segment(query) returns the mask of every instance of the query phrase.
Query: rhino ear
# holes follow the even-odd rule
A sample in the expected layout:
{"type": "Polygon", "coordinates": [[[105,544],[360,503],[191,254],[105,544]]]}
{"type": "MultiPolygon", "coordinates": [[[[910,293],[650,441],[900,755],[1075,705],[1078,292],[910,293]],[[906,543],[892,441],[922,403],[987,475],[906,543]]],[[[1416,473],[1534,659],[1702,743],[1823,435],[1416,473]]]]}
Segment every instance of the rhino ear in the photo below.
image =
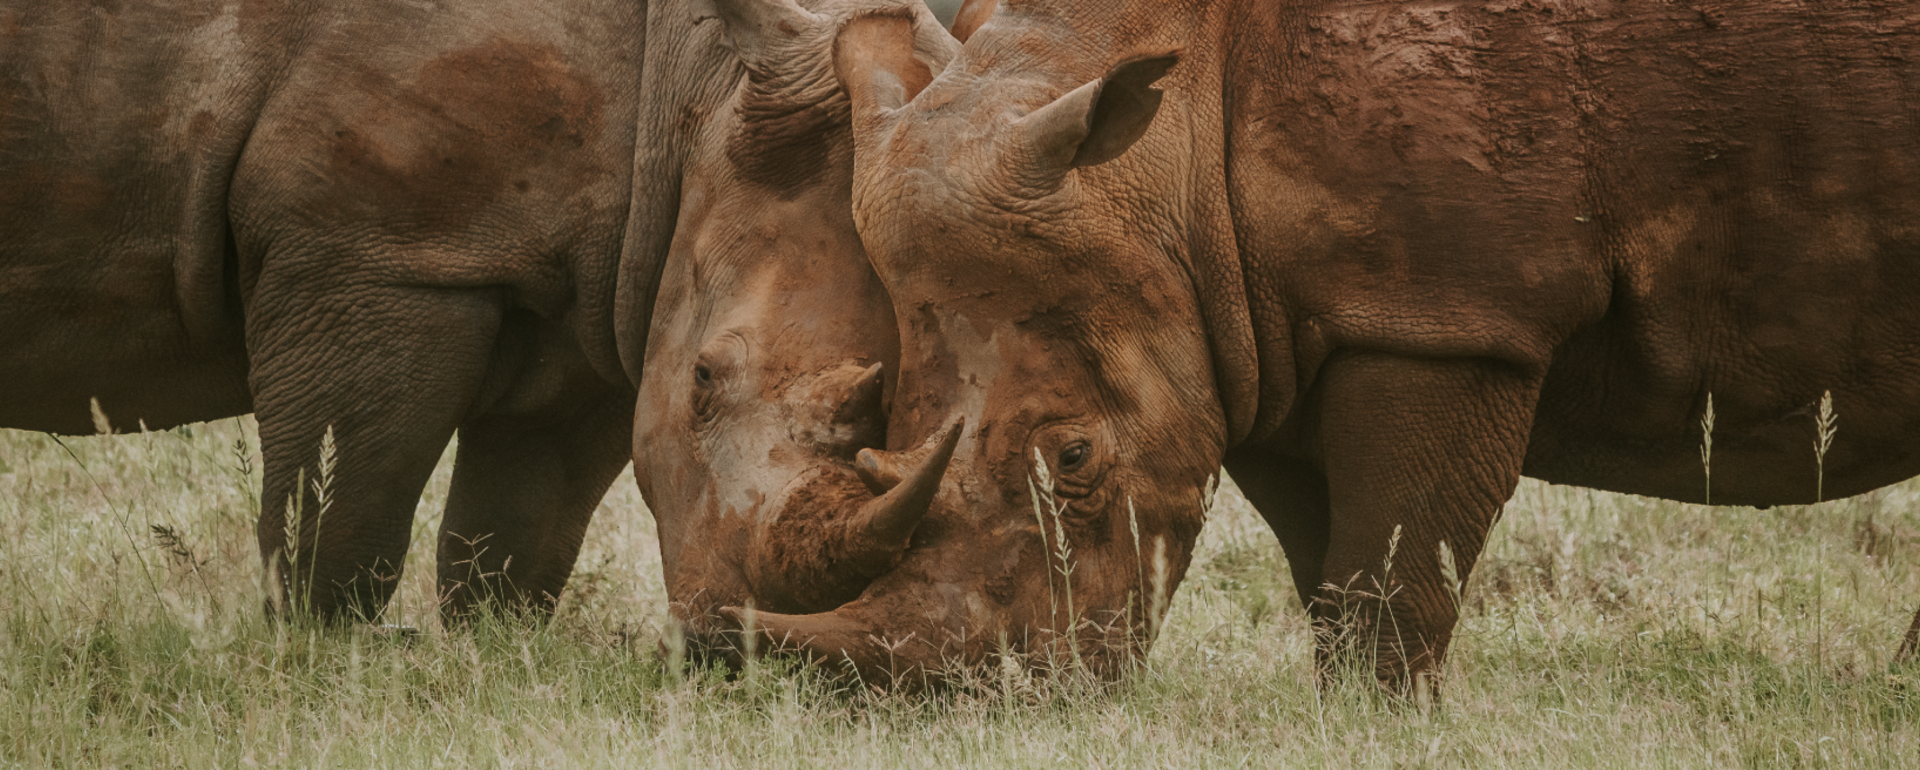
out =
{"type": "Polygon", "coordinates": [[[1151,86],[1178,61],[1179,51],[1130,58],[1115,66],[1104,78],[1088,83],[1016,121],[1013,128],[1038,179],[1059,180],[1068,169],[1098,165],[1119,157],[1146,132],[1161,103],[1163,92],[1151,86]]]}
{"type": "Polygon", "coordinates": [[[919,42],[912,18],[893,14],[875,13],[853,19],[843,26],[835,42],[834,51],[836,73],[852,100],[856,122],[898,109],[912,99],[932,81],[936,73],[916,48],[919,42]]]}
{"type": "Polygon", "coordinates": [[[727,43],[740,59],[751,68],[764,69],[766,64],[786,59],[786,45],[821,22],[821,18],[799,6],[794,0],[692,0],[695,17],[717,17],[723,22],[727,43]]]}
{"type": "Polygon", "coordinates": [[[998,0],[965,0],[956,13],[950,30],[955,39],[963,43],[989,19],[998,6],[998,0]]]}

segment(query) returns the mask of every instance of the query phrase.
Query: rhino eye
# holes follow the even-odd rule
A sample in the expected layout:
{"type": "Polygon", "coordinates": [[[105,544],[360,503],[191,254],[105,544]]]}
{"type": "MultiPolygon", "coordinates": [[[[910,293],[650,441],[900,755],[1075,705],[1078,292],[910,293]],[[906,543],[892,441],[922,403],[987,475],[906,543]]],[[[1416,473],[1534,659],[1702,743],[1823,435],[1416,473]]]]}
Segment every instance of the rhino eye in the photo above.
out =
{"type": "Polygon", "coordinates": [[[1058,457],[1058,467],[1065,472],[1070,472],[1078,470],[1085,464],[1090,452],[1090,446],[1085,442],[1076,442],[1062,449],[1058,457]]]}

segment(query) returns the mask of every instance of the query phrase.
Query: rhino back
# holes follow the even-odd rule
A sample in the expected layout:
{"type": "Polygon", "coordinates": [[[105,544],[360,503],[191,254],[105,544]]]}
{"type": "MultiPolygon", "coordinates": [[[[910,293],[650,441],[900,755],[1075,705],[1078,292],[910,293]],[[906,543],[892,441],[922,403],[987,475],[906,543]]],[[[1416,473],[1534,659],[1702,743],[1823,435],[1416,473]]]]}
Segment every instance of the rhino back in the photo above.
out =
{"type": "Polygon", "coordinates": [[[1814,489],[1809,405],[1829,388],[1855,418],[1851,446],[1827,459],[1828,490],[1852,493],[1920,472],[1910,438],[1920,426],[1920,302],[1920,232],[1911,225],[1920,204],[1920,102],[1915,96],[1920,27],[1909,2],[1853,2],[1804,7],[1732,2],[1697,9],[1631,2],[1324,6],[1254,11],[1234,49],[1230,143],[1233,203],[1256,325],[1292,327],[1297,333],[1258,332],[1265,358],[1289,359],[1309,372],[1323,352],[1345,346],[1500,360],[1547,372],[1526,472],[1553,480],[1685,499],[1699,491],[1698,418],[1711,391],[1720,414],[1714,487],[1716,502],[1777,501],[1810,497],[1814,489]]]}
{"type": "Polygon", "coordinates": [[[52,2],[12,2],[0,10],[0,181],[0,363],[0,425],[67,430],[87,430],[89,395],[124,404],[164,401],[174,405],[136,409],[155,423],[247,412],[243,350],[229,265],[225,198],[234,163],[271,80],[291,56],[283,38],[294,24],[211,3],[98,5],[52,2]]]}
{"type": "MultiPolygon", "coordinates": [[[[25,182],[0,188],[0,327],[2,425],[84,431],[87,393],[156,425],[248,411],[243,321],[262,273],[273,272],[317,286],[380,281],[463,289],[490,286],[569,333],[569,358],[582,359],[580,334],[610,338],[613,273],[627,208],[643,4],[606,2],[534,3],[505,0],[437,7],[342,0],[298,5],[246,2],[127,3],[85,7],[50,2],[0,10],[0,173],[25,182]]],[[[599,359],[615,361],[608,338],[599,359]]]]}

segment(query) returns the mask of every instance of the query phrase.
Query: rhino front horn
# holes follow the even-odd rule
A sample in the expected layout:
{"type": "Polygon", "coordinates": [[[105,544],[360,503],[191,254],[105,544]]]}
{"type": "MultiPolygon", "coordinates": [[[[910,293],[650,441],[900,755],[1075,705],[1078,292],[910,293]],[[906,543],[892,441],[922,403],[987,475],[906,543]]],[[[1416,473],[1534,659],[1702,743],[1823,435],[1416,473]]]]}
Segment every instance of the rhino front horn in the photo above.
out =
{"type": "Polygon", "coordinates": [[[857,472],[878,496],[862,505],[848,524],[850,550],[868,575],[876,575],[891,567],[905,551],[913,532],[930,508],[964,428],[963,418],[921,447],[908,453],[890,453],[862,450],[856,461],[857,472]],[[902,455],[914,455],[912,465],[904,465],[902,455]]]}
{"type": "Polygon", "coordinates": [[[867,683],[913,689],[943,668],[942,645],[935,643],[935,629],[918,627],[911,630],[885,629],[865,617],[872,608],[857,602],[834,611],[807,615],[788,615],[738,607],[725,607],[720,610],[742,631],[777,649],[801,653],[814,665],[836,665],[861,677],[867,683]]]}

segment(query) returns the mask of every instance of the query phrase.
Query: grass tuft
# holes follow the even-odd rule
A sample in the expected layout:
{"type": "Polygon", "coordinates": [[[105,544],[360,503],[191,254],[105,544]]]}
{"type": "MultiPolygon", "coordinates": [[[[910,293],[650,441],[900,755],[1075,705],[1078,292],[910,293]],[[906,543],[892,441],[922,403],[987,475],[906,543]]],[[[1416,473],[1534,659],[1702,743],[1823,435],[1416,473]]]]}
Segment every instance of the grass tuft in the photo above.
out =
{"type": "MultiPolygon", "coordinates": [[[[1920,596],[1920,483],[1816,506],[1780,506],[1762,517],[1749,509],[1694,506],[1524,482],[1459,595],[1461,622],[1445,669],[1445,709],[1398,709],[1364,687],[1315,688],[1311,631],[1272,533],[1230,482],[1221,485],[1178,596],[1167,596],[1165,543],[1143,529],[1133,561],[1145,560],[1147,605],[1168,604],[1151,655],[1119,683],[1052,674],[1014,655],[952,688],[918,696],[884,695],[775,658],[738,673],[676,665],[654,529],[630,477],[619,482],[595,517],[574,582],[550,624],[480,610],[468,631],[443,631],[430,601],[389,609],[385,621],[422,629],[412,636],[368,627],[272,624],[262,616],[254,528],[259,461],[251,422],[229,421],[164,432],[129,432],[68,441],[0,432],[0,766],[764,767],[1345,766],[1386,767],[1906,767],[1920,754],[1920,661],[1890,662],[1920,596]],[[1862,520],[1871,523],[1872,545],[1860,546],[1862,520]]],[[[450,472],[443,461],[420,505],[403,591],[434,596],[433,542],[450,472]]]]}

